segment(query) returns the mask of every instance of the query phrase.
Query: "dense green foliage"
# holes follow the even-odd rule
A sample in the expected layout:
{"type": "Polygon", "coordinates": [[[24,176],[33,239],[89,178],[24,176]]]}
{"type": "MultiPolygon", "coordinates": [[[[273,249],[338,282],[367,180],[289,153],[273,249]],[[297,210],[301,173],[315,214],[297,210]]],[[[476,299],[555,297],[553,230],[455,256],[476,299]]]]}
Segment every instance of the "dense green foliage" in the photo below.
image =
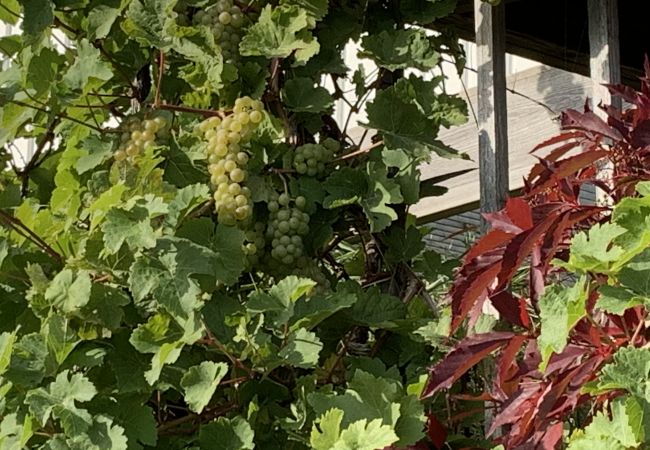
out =
{"type": "Polygon", "coordinates": [[[443,78],[424,76],[441,65],[442,53],[463,63],[455,39],[421,28],[454,10],[454,0],[353,1],[289,0],[243,4],[222,0],[0,0],[0,21],[21,26],[18,33],[0,39],[7,68],[0,73],[0,143],[3,160],[12,168],[0,174],[0,449],[137,449],[376,449],[425,445],[425,416],[441,407],[419,401],[428,366],[444,348],[445,321],[433,320],[438,312],[427,288],[450,275],[451,266],[423,246],[422,233],[407,209],[434,186],[421,186],[417,165],[437,155],[452,157],[456,153],[436,140],[437,130],[466,121],[465,103],[443,93],[443,78]],[[349,119],[340,128],[333,119],[334,102],[341,99],[355,111],[367,111],[367,133],[354,142],[348,135],[355,122],[349,119]],[[346,42],[360,41],[362,56],[378,65],[374,74],[346,65],[342,57],[346,42]],[[35,139],[35,153],[23,165],[12,159],[21,138],[35,139]],[[342,79],[352,80],[355,89],[345,93],[338,85],[342,79]]]}

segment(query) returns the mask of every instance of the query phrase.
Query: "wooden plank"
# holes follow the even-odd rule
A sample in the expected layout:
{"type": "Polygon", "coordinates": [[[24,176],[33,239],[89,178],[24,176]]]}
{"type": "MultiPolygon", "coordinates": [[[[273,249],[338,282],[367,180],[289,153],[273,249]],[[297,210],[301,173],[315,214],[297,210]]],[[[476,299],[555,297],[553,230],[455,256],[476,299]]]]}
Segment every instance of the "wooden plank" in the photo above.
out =
{"type": "MultiPolygon", "coordinates": [[[[535,146],[559,132],[559,123],[556,119],[561,111],[568,108],[582,109],[586,98],[591,97],[592,84],[589,78],[541,65],[512,75],[507,78],[507,86],[509,157],[509,184],[511,191],[523,187],[523,179],[537,161],[536,156],[544,156],[547,152],[541,151],[533,155],[529,153],[535,146]]],[[[479,198],[478,167],[478,151],[476,143],[476,123],[472,119],[464,125],[441,130],[438,137],[442,142],[468,155],[471,160],[455,159],[450,160],[436,157],[431,162],[420,167],[424,180],[464,169],[476,169],[475,171],[441,183],[450,190],[441,197],[432,197],[423,199],[408,210],[424,222],[477,207],[479,198]]],[[[471,102],[473,110],[477,109],[476,97],[478,92],[473,88],[468,90],[466,101],[471,102]]]]}
{"type": "Polygon", "coordinates": [[[607,89],[601,84],[617,84],[621,83],[620,47],[619,38],[618,0],[588,0],[588,13],[590,56],[590,77],[594,84],[593,89],[594,103],[597,113],[603,114],[596,107],[600,102],[621,108],[621,98],[612,97],[607,89]]]}
{"type": "MultiPolygon", "coordinates": [[[[508,189],[508,137],[507,122],[505,50],[505,3],[495,6],[481,0],[475,0],[475,23],[477,52],[478,130],[480,203],[482,212],[493,212],[502,208],[507,197],[508,189]]],[[[483,223],[483,229],[487,224],[483,223]]]]}

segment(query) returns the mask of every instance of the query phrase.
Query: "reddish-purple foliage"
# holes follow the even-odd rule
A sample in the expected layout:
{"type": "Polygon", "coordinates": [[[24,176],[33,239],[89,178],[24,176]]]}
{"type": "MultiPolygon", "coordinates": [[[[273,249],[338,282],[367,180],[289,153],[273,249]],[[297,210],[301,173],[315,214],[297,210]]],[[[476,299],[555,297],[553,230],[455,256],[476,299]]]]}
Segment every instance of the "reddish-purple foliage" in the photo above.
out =
{"type": "Polygon", "coordinates": [[[608,119],[603,120],[586,106],[584,111],[567,110],[561,116],[562,133],[542,143],[531,151],[550,150],[531,171],[525,182],[524,195],[509,200],[502,211],[484,215],[492,229],[467,252],[449,294],[452,310],[452,333],[467,321],[473,323],[486,301],[490,302],[514,331],[486,333],[465,338],[439,363],[430,369],[430,376],[422,397],[427,397],[448,388],[477,363],[496,352],[495,372],[492,387],[481,395],[499,407],[489,432],[501,428],[506,431],[497,440],[508,449],[555,449],[561,444],[563,421],[580,405],[589,401],[602,402],[607,396],[593,398],[581,392],[582,387],[594,378],[618,347],[629,344],[642,345],[648,340],[641,306],[631,309],[622,317],[601,313],[593,314],[594,293],[588,302],[589,314],[571,332],[568,345],[560,354],[553,355],[544,373],[538,371],[541,356],[537,346],[538,330],[532,326],[531,316],[538,311],[537,301],[555,272],[550,263],[553,258],[565,258],[571,238],[579,231],[608,220],[610,209],[606,207],[580,204],[578,197],[584,184],[597,185],[616,203],[624,197],[635,195],[635,186],[639,181],[650,180],[650,63],[646,62],[646,72],[640,92],[624,86],[608,86],[612,93],[624,99],[633,106],[622,112],[610,107],[602,107],[608,119]],[[524,264],[528,264],[528,295],[524,298],[510,292],[513,276],[524,264]],[[605,179],[599,177],[598,165],[607,163],[610,176],[605,179]],[[628,330],[638,330],[633,336],[628,330]]]}

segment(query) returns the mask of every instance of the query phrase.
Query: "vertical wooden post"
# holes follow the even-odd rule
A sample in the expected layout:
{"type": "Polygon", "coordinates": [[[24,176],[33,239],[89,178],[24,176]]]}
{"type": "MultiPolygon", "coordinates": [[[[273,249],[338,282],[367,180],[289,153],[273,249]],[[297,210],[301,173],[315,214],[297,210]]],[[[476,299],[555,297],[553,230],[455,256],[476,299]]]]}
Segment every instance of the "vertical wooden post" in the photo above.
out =
{"type": "Polygon", "coordinates": [[[602,84],[616,84],[621,82],[619,31],[618,8],[618,0],[588,0],[588,20],[590,51],[590,75],[593,85],[593,93],[594,107],[597,113],[601,114],[596,106],[601,102],[618,107],[622,106],[619,98],[613,98],[608,91],[602,84]]]}
{"type": "MultiPolygon", "coordinates": [[[[618,0],[588,0],[588,20],[590,51],[590,75],[593,90],[592,94],[594,111],[605,120],[606,114],[597,107],[601,103],[611,105],[618,108],[622,106],[621,99],[612,96],[603,84],[617,84],[621,82],[618,6],[618,0]]],[[[606,182],[610,179],[613,168],[611,163],[603,163],[600,167],[599,177],[606,182]]],[[[596,188],[595,199],[597,204],[609,204],[611,201],[609,197],[603,190],[596,188]]]]}
{"type": "MultiPolygon", "coordinates": [[[[508,147],[505,62],[505,1],[494,7],[482,0],[474,0],[477,55],[477,84],[478,100],[480,206],[481,212],[495,212],[503,207],[509,190],[508,173],[508,147]]],[[[482,219],[482,228],[484,232],[487,224],[482,219]]]]}

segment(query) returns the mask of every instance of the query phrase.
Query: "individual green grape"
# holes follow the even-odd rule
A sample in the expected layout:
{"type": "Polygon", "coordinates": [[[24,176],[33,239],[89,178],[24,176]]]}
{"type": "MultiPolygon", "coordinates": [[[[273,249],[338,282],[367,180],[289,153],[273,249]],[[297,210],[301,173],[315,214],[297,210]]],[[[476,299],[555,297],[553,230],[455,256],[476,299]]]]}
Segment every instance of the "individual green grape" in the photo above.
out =
{"type": "Polygon", "coordinates": [[[320,144],[305,144],[295,149],[292,164],[297,173],[310,176],[317,176],[325,173],[326,168],[325,164],[332,160],[335,153],[339,151],[340,147],[338,142],[329,137],[320,144]]]}
{"type": "Polygon", "coordinates": [[[245,241],[243,245],[243,251],[251,267],[256,265],[259,261],[260,257],[264,252],[264,248],[266,244],[264,233],[265,228],[264,223],[258,222],[253,225],[253,227],[247,230],[245,234],[245,241]]]}
{"type": "Polygon", "coordinates": [[[234,113],[222,119],[218,117],[212,117],[202,122],[196,127],[196,131],[203,135],[206,147],[210,180],[214,190],[213,196],[219,222],[227,225],[244,224],[252,215],[253,209],[250,190],[244,185],[248,176],[246,168],[250,155],[242,148],[247,146],[248,141],[257,125],[249,117],[254,111],[262,115],[263,107],[262,102],[246,97],[235,100],[234,113]]]}
{"type": "Polygon", "coordinates": [[[167,125],[167,121],[162,117],[158,117],[150,119],[142,120],[136,117],[131,117],[126,121],[125,126],[126,130],[122,135],[120,144],[113,155],[115,162],[134,165],[138,156],[148,147],[155,145],[156,138],[159,138],[166,131],[167,125]]]}
{"type": "Polygon", "coordinates": [[[285,265],[293,265],[304,255],[304,247],[302,237],[309,232],[309,216],[302,211],[306,203],[305,197],[300,196],[292,201],[287,192],[279,195],[276,194],[272,196],[267,205],[269,212],[269,220],[266,232],[266,238],[271,241],[271,252],[270,254],[272,259],[285,265]]]}

